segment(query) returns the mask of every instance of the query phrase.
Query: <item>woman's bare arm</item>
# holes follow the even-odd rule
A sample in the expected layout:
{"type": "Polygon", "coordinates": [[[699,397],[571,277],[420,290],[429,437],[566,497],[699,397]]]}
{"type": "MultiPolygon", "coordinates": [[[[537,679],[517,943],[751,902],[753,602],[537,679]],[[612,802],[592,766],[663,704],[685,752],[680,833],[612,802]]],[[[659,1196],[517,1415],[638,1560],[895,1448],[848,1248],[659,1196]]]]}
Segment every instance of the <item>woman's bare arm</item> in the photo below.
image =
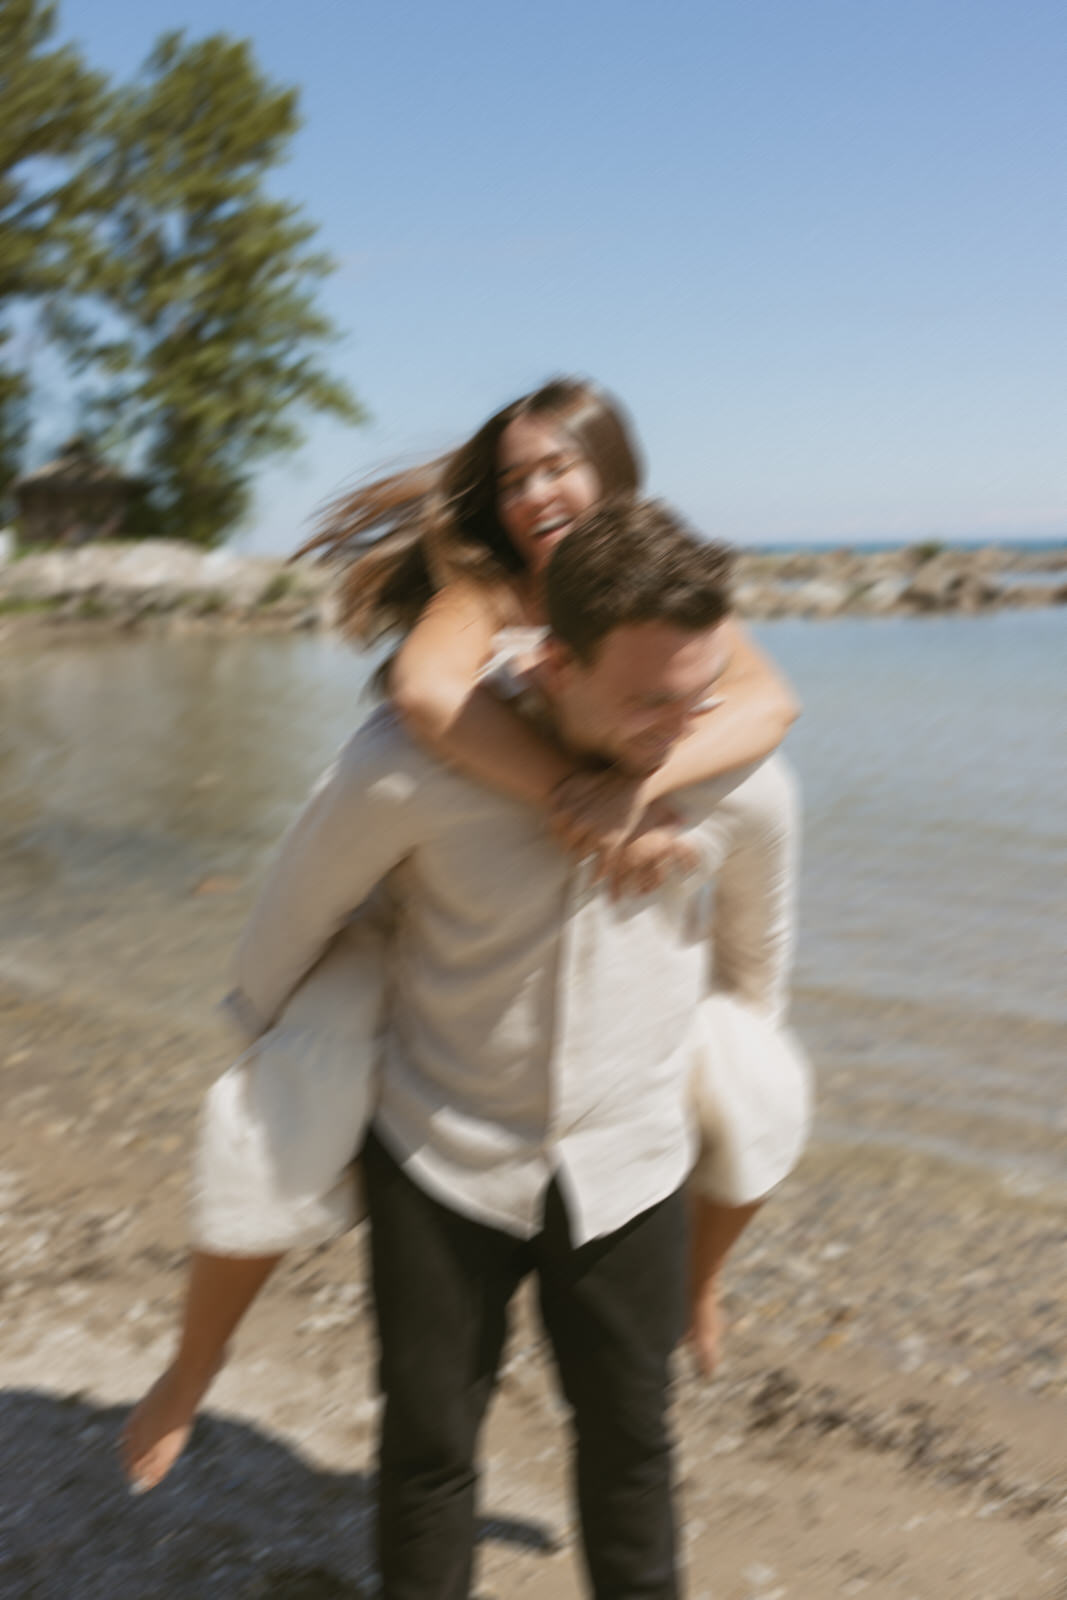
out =
{"type": "Polygon", "coordinates": [[[715,706],[699,716],[660,768],[646,778],[628,778],[614,771],[603,774],[577,773],[558,788],[553,797],[553,828],[563,844],[578,854],[598,850],[602,875],[611,875],[617,888],[626,885],[618,854],[649,806],[692,784],[709,780],[761,759],[775,750],[799,712],[799,704],[785,680],[740,624],[731,618],[724,625],[728,664],[715,686],[715,706]]]}
{"type": "Polygon", "coordinates": [[[482,586],[458,581],[447,586],[431,602],[401,648],[390,670],[390,698],[412,735],[441,758],[500,792],[544,807],[560,782],[578,770],[578,764],[554,743],[540,735],[515,710],[478,684],[478,676],[492,657],[494,636],[507,619],[503,603],[482,586]]]}
{"type": "Polygon", "coordinates": [[[643,785],[646,798],[658,798],[696,782],[705,781],[768,756],[777,748],[801,711],[798,700],[769,657],[754,642],[745,627],[732,617],[722,625],[729,657],[727,665],[713,690],[720,703],[697,719],[691,731],[676,746],[662,766],[643,785]]]}

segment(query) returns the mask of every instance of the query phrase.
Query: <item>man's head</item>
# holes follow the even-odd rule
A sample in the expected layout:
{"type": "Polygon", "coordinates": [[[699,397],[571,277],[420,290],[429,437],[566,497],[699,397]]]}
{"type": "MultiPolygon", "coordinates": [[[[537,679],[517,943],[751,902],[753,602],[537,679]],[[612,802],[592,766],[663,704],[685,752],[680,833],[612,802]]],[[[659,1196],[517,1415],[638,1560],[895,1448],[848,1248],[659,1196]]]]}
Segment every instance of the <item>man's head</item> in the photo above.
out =
{"type": "Polygon", "coordinates": [[[555,548],[545,572],[545,596],[550,632],[542,677],[563,735],[572,746],[602,756],[636,775],[656,769],[706,704],[727,661],[721,626],[729,611],[730,552],[725,546],[699,540],[660,502],[623,498],[605,503],[589,515],[555,548]]]}

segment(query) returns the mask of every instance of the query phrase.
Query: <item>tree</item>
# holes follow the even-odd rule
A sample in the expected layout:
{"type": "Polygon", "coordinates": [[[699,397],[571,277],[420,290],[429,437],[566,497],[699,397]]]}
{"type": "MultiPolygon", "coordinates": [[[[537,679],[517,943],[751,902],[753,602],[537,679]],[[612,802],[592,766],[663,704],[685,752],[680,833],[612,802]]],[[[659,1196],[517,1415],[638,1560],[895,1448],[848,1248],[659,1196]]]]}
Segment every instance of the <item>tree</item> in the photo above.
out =
{"type": "Polygon", "coordinates": [[[333,267],[328,257],[307,248],[315,230],[296,207],[267,194],[263,176],[280,163],[299,124],[296,92],[274,86],[260,75],[247,43],[218,34],[190,44],[180,32],[160,38],[138,82],[117,94],[89,170],[97,216],[95,249],[82,265],[77,287],[102,309],[107,337],[67,318],[66,339],[82,366],[97,364],[110,378],[97,410],[114,437],[141,441],[140,468],[149,478],[153,531],[212,545],[240,516],[248,504],[251,464],[267,455],[294,449],[303,439],[293,412],[308,408],[358,422],[363,412],[349,390],[320,366],[321,349],[335,337],[333,325],[314,303],[313,288],[333,267]]]}
{"type": "Polygon", "coordinates": [[[55,6],[35,0],[0,0],[0,497],[17,472],[29,427],[29,376],[12,358],[12,314],[17,304],[48,298],[66,278],[71,254],[78,249],[82,198],[69,166],[98,120],[103,102],[104,79],[87,70],[74,47],[45,48],[55,29],[55,6]]]}

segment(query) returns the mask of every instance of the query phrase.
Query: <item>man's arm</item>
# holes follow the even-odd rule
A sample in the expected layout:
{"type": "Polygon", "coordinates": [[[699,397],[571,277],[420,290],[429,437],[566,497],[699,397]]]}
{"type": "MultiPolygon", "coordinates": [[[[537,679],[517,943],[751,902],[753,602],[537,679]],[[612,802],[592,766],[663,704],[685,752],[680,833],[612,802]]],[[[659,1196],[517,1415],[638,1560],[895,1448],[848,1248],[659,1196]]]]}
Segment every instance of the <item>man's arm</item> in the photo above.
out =
{"type": "Polygon", "coordinates": [[[315,788],[304,809],[286,833],[239,943],[234,968],[235,988],[227,1000],[229,1010],[247,1036],[256,1037],[271,1025],[297,986],[353,912],[387,874],[418,843],[428,813],[419,776],[424,758],[413,752],[383,712],[357,732],[315,788]]]}
{"type": "Polygon", "coordinates": [[[776,1023],[784,1019],[794,942],[798,825],[798,804],[795,783],[786,764],[778,759],[764,764],[749,780],[744,812],[736,837],[717,876],[711,939],[711,972],[714,987],[732,994],[776,1023]]]}

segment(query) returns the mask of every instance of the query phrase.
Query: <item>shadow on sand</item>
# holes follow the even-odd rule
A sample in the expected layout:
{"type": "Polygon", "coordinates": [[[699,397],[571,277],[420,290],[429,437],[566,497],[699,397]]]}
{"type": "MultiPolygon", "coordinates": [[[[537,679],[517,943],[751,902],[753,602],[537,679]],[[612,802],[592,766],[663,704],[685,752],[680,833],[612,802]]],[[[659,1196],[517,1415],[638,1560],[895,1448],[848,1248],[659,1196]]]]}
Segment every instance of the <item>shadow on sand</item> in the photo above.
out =
{"type": "MultiPolygon", "coordinates": [[[[207,1415],[199,1420],[186,1452],[164,1485],[143,1497],[129,1495],[116,1462],[115,1441],[128,1407],[99,1407],[77,1396],[67,1398],[14,1389],[0,1396],[0,1595],[5,1600],[233,1600],[369,1600],[376,1592],[372,1551],[373,1481],[361,1473],[342,1474],[313,1469],[285,1444],[249,1425],[207,1415]]],[[[488,1516],[481,1521],[480,1538],[547,1553],[556,1548],[552,1531],[539,1523],[488,1516]]]]}

